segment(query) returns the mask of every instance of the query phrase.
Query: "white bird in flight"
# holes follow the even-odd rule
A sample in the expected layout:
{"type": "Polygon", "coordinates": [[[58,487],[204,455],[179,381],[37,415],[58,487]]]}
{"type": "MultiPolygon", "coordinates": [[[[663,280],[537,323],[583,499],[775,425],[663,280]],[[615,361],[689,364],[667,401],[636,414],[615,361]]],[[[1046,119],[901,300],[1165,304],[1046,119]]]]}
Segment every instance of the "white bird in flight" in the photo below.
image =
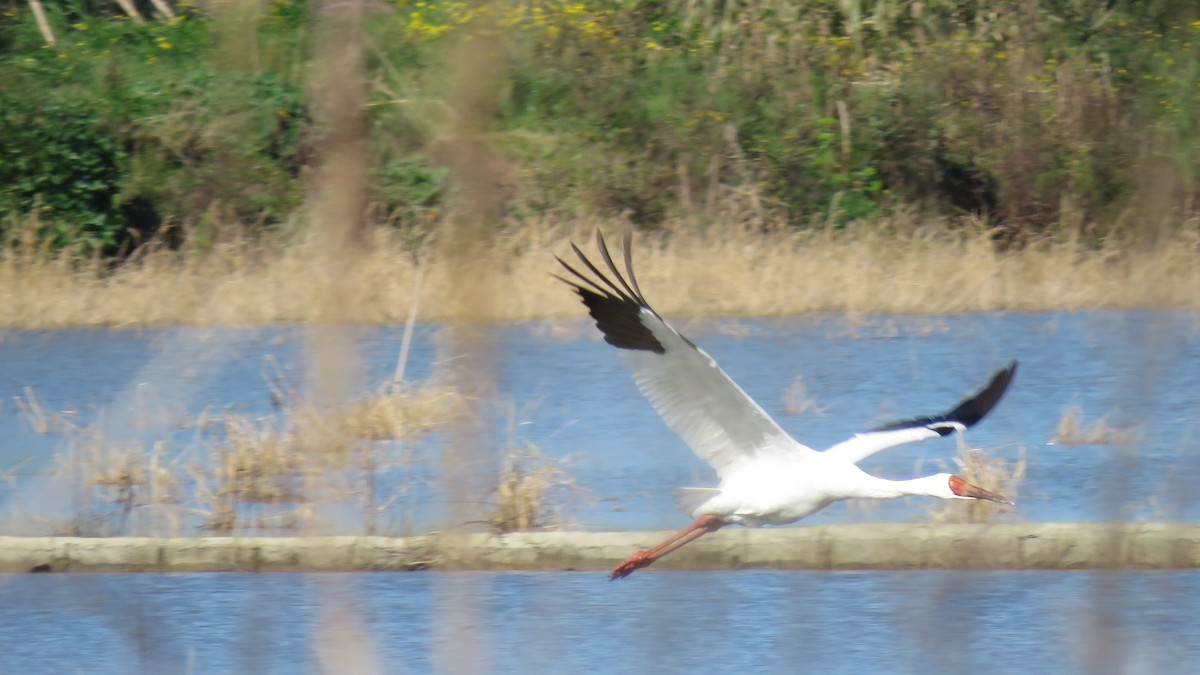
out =
{"type": "Polygon", "coordinates": [[[821,452],[795,441],[702,350],[663,320],[647,303],[636,281],[631,261],[631,232],[626,232],[624,244],[625,279],[614,264],[599,229],[596,234],[598,250],[616,282],[600,271],[572,242],[571,247],[594,279],[557,259],[575,279],[560,278],[578,293],[608,343],[616,347],[639,388],[670,428],[682,437],[694,452],[714,468],[720,480],[716,488],[684,488],[679,491],[679,504],[695,518],[693,523],[655,547],[635,553],[614,569],[610,579],[622,578],[710,532],[731,524],[753,527],[788,524],[810,515],[834,502],[851,498],[885,499],[913,495],[950,499],[981,499],[1014,506],[1009,499],[971,484],[957,475],[944,473],[908,480],[888,480],[865,473],[857,464],[883,449],[963,431],[983,418],[998,402],[1013,379],[1017,366],[1016,360],[996,373],[984,388],[947,413],[892,423],[854,436],[821,452]]]}

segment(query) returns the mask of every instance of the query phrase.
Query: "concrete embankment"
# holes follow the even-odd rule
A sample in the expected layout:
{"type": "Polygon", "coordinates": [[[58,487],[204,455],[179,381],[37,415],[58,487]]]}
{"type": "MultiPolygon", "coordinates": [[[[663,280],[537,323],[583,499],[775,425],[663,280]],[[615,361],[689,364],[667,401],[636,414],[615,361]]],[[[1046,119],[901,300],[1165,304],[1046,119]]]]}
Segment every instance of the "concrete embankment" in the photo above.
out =
{"type": "MultiPolygon", "coordinates": [[[[1200,569],[1200,524],[1166,524],[1025,523],[983,525],[864,524],[750,530],[733,528],[708,535],[657,563],[654,569],[747,569],[752,568],[822,570],[919,569],[1200,569]]],[[[0,572],[251,571],[474,570],[607,570],[632,553],[661,541],[671,532],[550,532],[497,535],[429,535],[403,538],[356,536],[297,537],[153,538],[0,537],[0,572]]]]}

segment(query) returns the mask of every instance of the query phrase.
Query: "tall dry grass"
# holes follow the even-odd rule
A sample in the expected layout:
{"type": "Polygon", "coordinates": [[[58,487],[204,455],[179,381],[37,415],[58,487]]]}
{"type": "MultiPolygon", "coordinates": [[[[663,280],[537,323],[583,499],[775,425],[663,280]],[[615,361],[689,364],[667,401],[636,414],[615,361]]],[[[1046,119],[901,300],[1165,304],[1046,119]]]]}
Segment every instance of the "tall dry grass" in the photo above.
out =
{"type": "MultiPolygon", "coordinates": [[[[434,381],[402,387],[387,387],[334,408],[314,405],[285,387],[277,390],[281,414],[263,417],[206,410],[180,424],[196,433],[181,446],[166,426],[164,435],[119,443],[101,432],[102,423],[80,428],[58,414],[46,410],[32,391],[19,401],[18,412],[37,433],[62,437],[65,450],[56,455],[55,477],[70,489],[72,504],[65,520],[49,523],[59,533],[90,536],[147,535],[172,536],[197,531],[218,535],[305,533],[326,529],[367,534],[410,534],[430,525],[422,503],[429,493],[447,489],[446,478],[429,473],[434,458],[421,453],[414,444],[432,432],[445,432],[474,411],[466,398],[434,381]],[[341,520],[330,523],[328,514],[336,513],[341,520]]],[[[569,470],[569,460],[548,457],[529,441],[518,441],[512,422],[508,442],[501,447],[484,447],[479,454],[494,453],[496,469],[482,493],[470,495],[481,522],[497,533],[560,528],[569,523],[583,490],[569,470]]],[[[454,520],[445,525],[452,530],[477,523],[454,520]]]]}
{"type": "Polygon", "coordinates": [[[1089,422],[1085,422],[1082,407],[1076,404],[1072,404],[1064,409],[1049,442],[1050,444],[1065,445],[1106,445],[1133,446],[1137,440],[1135,430],[1118,428],[1111,423],[1106,414],[1089,422]]]}
{"type": "Polygon", "coordinates": [[[582,489],[564,465],[565,461],[549,458],[530,442],[510,449],[505,454],[490,508],[491,517],[489,523],[493,532],[500,533],[553,529],[561,527],[569,521],[571,511],[582,489]]]}
{"type": "MultiPolygon", "coordinates": [[[[634,238],[634,257],[640,281],[658,310],[669,316],[771,316],[813,312],[952,313],[997,310],[1041,311],[1104,308],[1196,308],[1200,300],[1200,222],[1190,224],[1156,245],[1127,246],[1114,239],[1098,248],[1048,239],[1017,251],[997,252],[991,231],[977,223],[921,225],[903,216],[874,227],[807,231],[735,226],[695,230],[681,221],[634,238]]],[[[457,300],[477,282],[469,261],[437,256],[436,245],[417,246],[391,229],[373,229],[354,265],[327,266],[320,237],[301,235],[261,239],[230,232],[203,252],[148,249],[114,270],[99,261],[68,259],[18,247],[0,254],[0,327],[53,328],[79,326],[218,325],[326,322],[318,298],[336,275],[341,288],[353,289],[354,299],[341,308],[339,320],[360,323],[402,323],[422,264],[422,318],[427,321],[472,320],[511,321],[582,316],[574,298],[549,276],[556,266],[552,256],[566,254],[568,239],[589,247],[594,226],[616,235],[625,227],[619,221],[559,223],[548,219],[503,228],[477,263],[491,267],[488,303],[462,303],[457,300]]]]}
{"type": "MultiPolygon", "coordinates": [[[[1023,454],[1011,461],[989,454],[985,449],[967,447],[960,439],[959,452],[952,460],[954,467],[949,469],[970,483],[1006,497],[1019,504],[1020,500],[1019,491],[1026,477],[1027,463],[1023,454]]],[[[983,500],[938,500],[929,505],[929,521],[935,523],[983,523],[1012,510],[1010,507],[983,500]]]]}
{"type": "MultiPolygon", "coordinates": [[[[221,535],[318,531],[331,525],[340,531],[411,533],[413,524],[421,518],[421,496],[427,472],[414,444],[427,434],[453,424],[464,412],[464,399],[436,382],[426,383],[359,396],[336,408],[315,405],[286,391],[280,396],[281,414],[263,417],[207,410],[180,425],[196,432],[191,439],[173,438],[174,423],[137,441],[117,441],[105,434],[103,420],[87,427],[46,423],[52,416],[39,405],[23,403],[18,411],[38,433],[62,437],[64,450],[56,456],[56,479],[69,488],[73,506],[64,521],[51,523],[60,532],[86,536],[137,535],[176,535],[197,529],[221,535]],[[341,520],[327,522],[332,512],[341,520]]],[[[38,401],[31,391],[23,401],[38,401]]]]}

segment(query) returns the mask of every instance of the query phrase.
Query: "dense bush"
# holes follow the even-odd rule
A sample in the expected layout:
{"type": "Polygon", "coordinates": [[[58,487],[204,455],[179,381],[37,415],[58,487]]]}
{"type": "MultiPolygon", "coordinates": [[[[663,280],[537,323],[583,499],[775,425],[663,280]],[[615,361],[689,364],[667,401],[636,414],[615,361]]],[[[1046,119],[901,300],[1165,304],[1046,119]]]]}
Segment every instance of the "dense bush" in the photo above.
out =
{"type": "MultiPolygon", "coordinates": [[[[1013,240],[1063,232],[1094,239],[1144,223],[1147,213],[1178,221],[1200,198],[1200,9],[1190,1],[1036,0],[1029,2],[778,0],[738,3],[580,1],[473,4],[454,0],[396,1],[367,20],[373,213],[381,220],[405,227],[435,224],[447,198],[447,174],[426,150],[465,117],[483,115],[489,142],[519,169],[511,208],[565,214],[620,213],[647,227],[678,213],[713,217],[712,204],[741,199],[799,226],[869,220],[901,206],[939,215],[973,212],[1005,227],[1013,240]],[[478,35],[501,35],[503,63],[484,91],[464,97],[453,64],[478,35]],[[481,110],[454,109],[468,99],[481,110]]],[[[279,0],[219,17],[190,13],[173,22],[136,24],[111,14],[116,6],[70,3],[49,8],[62,48],[46,49],[23,4],[7,0],[0,21],[0,180],[0,209],[18,217],[1,220],[9,228],[35,214],[46,242],[114,252],[144,239],[164,223],[186,227],[217,214],[266,225],[286,219],[302,202],[320,131],[306,105],[310,11],[305,0],[279,0]]]]}
{"type": "Polygon", "coordinates": [[[36,43],[37,33],[28,19],[9,11],[0,27],[7,48],[0,56],[0,211],[20,216],[0,221],[11,230],[0,234],[11,238],[24,221],[36,223],[40,238],[53,247],[71,246],[83,252],[126,253],[167,226],[173,234],[215,212],[247,222],[272,223],[286,218],[299,206],[303,193],[302,174],[311,154],[309,109],[301,86],[274,73],[223,67],[214,52],[212,22],[201,16],[185,16],[168,23],[136,23],[71,4],[53,8],[61,46],[54,50],[36,43]]]}
{"type": "Polygon", "coordinates": [[[112,250],[120,239],[123,219],[119,197],[121,176],[126,164],[126,156],[113,134],[106,128],[94,107],[85,101],[32,100],[0,95],[0,137],[5,141],[0,147],[0,211],[37,214],[37,221],[45,224],[38,236],[54,247],[72,244],[84,247],[112,250]]]}

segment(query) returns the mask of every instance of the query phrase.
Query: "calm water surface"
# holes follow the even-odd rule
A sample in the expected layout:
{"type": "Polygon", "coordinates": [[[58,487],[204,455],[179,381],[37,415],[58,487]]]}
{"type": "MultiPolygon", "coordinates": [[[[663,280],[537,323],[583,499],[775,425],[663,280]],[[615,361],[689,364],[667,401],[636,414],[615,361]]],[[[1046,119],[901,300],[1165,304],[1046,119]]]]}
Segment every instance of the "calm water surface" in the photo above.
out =
{"type": "MultiPolygon", "coordinates": [[[[650,572],[610,585],[603,574],[433,573],[401,574],[0,575],[0,673],[483,672],[785,672],[1194,673],[1200,654],[1200,573],[956,573],[650,572]]],[[[820,448],[890,419],[944,411],[1013,357],[1022,362],[1014,387],[988,419],[968,434],[969,442],[1006,461],[1027,460],[1028,475],[1009,520],[1200,520],[1194,478],[1200,471],[1200,314],[1192,312],[1091,312],[862,319],[822,318],[696,322],[682,327],[799,440],[820,448]],[[1048,445],[1064,409],[1073,405],[1133,434],[1127,446],[1048,445]],[[784,392],[800,376],[820,414],[787,415],[784,392]]],[[[203,412],[273,418],[271,378],[303,391],[309,329],[186,329],[0,333],[0,534],[47,534],[72,521],[73,493],[61,477],[78,440],[71,434],[36,435],[15,401],[31,387],[43,407],[80,426],[93,425],[112,441],[146,444],[163,439],[166,462],[201,461],[212,443],[188,423],[203,412]]],[[[687,522],[671,503],[674,486],[712,484],[715,476],[661,422],[635,389],[613,353],[581,322],[491,327],[496,353],[495,447],[529,442],[566,465],[585,494],[572,513],[577,527],[593,530],[675,528],[687,522]]],[[[392,526],[397,533],[439,526],[436,456],[442,440],[434,436],[415,449],[419,487],[392,526]]],[[[949,439],[890,450],[869,460],[867,469],[897,479],[946,468],[956,445],[949,439]]],[[[370,327],[354,331],[371,388],[390,378],[402,330],[370,327]]],[[[921,500],[898,500],[869,508],[841,505],[818,515],[811,522],[900,521],[926,518],[921,500]]],[[[418,381],[438,371],[437,326],[419,328],[408,375],[418,381]]],[[[330,520],[335,531],[359,532],[358,519],[330,520]]]]}
{"type": "Polygon", "coordinates": [[[981,573],[925,572],[818,573],[749,571],[741,572],[643,573],[621,583],[608,583],[600,573],[362,573],[358,574],[34,575],[0,577],[0,673],[304,673],[308,672],[673,673],[795,672],[830,673],[1193,673],[1200,660],[1200,632],[1195,629],[1200,603],[1200,573],[981,573]]]}
{"type": "MultiPolygon", "coordinates": [[[[1039,521],[1135,519],[1199,519],[1200,500],[1190,499],[1189,477],[1200,471],[1200,313],[1145,311],[849,319],[812,317],[761,321],[706,321],[681,326],[800,441],[822,449],[856,432],[893,419],[940,412],[983,385],[992,372],[1015,357],[1022,363],[1014,386],[996,410],[967,436],[970,443],[1005,461],[1028,460],[1028,476],[1018,495],[1019,507],[1009,518],[1039,521]],[[1104,416],[1112,426],[1128,430],[1136,442],[1128,446],[1047,445],[1065,408],[1079,405],[1086,423],[1104,416]],[[820,411],[798,416],[786,413],[785,390],[799,376],[820,411]]],[[[147,445],[165,438],[166,462],[188,463],[211,453],[211,444],[189,423],[205,411],[212,419],[228,413],[272,418],[271,379],[303,392],[309,331],[299,328],[20,332],[0,333],[0,513],[0,533],[39,534],[70,515],[62,511],[71,498],[51,479],[72,457],[72,438],[35,434],[13,400],[30,388],[47,411],[66,411],[73,425],[97,425],[109,440],[147,445]]],[[[671,498],[673,487],[714,484],[715,476],[660,420],[638,392],[610,348],[585,323],[529,324],[489,328],[496,347],[496,448],[530,442],[550,457],[563,459],[584,493],[572,514],[582,529],[668,529],[684,523],[671,498]]],[[[955,441],[945,439],[888,450],[868,460],[864,468],[893,479],[952,469],[955,441]]],[[[398,519],[394,528],[415,531],[437,525],[437,459],[441,438],[425,441],[409,471],[417,475],[422,513],[398,519]]],[[[354,330],[371,388],[391,377],[402,330],[372,327],[354,330]]],[[[893,521],[926,517],[919,499],[868,505],[834,505],[810,522],[893,521]]],[[[419,329],[407,375],[420,381],[438,370],[437,326],[419,329]]],[[[334,529],[350,532],[358,523],[348,521],[334,529]]]]}

